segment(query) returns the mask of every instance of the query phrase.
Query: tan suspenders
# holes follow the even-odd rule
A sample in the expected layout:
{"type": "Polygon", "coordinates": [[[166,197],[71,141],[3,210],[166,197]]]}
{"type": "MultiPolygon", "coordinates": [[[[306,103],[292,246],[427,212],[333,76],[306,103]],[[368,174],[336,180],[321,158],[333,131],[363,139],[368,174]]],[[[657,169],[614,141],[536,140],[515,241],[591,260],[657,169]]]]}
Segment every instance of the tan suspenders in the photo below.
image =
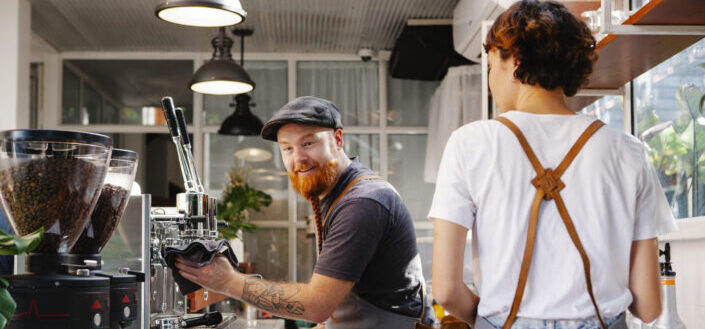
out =
{"type": "Polygon", "coordinates": [[[511,121],[503,117],[498,117],[494,119],[505,125],[515,134],[532,165],[537,175],[531,182],[537,190],[531,210],[526,242],[519,278],[510,313],[502,329],[509,329],[515,320],[523,294],[527,279],[531,262],[537,227],[540,205],[543,200],[554,200],[560,215],[573,243],[580,254],[582,260],[587,288],[589,294],[597,316],[603,329],[607,328],[601,316],[593,294],[590,272],[590,262],[577,233],[560,194],[560,190],[566,186],[560,179],[561,176],[590,137],[605,124],[598,119],[590,125],[578,139],[555,170],[544,168],[539,161],[518,127],[511,121]]]}

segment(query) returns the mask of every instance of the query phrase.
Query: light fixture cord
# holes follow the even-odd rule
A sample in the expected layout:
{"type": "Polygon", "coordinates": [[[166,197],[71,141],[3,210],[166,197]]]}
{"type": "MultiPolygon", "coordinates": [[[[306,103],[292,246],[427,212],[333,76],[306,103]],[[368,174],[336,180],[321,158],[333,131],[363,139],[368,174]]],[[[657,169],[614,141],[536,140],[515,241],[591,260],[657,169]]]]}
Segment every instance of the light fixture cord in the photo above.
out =
{"type": "Polygon", "coordinates": [[[241,34],[241,59],[241,65],[244,69],[244,38],[245,38],[244,34],[245,33],[241,34]]]}

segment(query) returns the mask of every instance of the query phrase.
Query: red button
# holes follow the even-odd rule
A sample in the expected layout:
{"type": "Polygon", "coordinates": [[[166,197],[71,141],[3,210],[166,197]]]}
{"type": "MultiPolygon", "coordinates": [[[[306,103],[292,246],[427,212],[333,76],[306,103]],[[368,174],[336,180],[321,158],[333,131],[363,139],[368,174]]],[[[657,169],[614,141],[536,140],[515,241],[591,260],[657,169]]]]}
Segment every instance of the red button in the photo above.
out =
{"type": "Polygon", "coordinates": [[[125,295],[121,302],[124,303],[129,303],[130,301],[129,297],[127,296],[129,295],[125,295]]]}
{"type": "Polygon", "coordinates": [[[91,309],[100,309],[102,307],[98,300],[96,300],[92,306],[91,309]]]}

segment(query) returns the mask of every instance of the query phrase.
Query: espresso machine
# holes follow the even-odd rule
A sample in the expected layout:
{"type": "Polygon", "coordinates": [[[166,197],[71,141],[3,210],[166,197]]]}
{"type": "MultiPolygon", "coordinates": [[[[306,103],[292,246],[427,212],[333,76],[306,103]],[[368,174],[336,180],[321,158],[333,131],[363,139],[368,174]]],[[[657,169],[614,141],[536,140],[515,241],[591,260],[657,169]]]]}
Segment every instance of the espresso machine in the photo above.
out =
{"type": "Polygon", "coordinates": [[[98,201],[82,234],[72,248],[69,255],[69,263],[71,267],[89,270],[91,275],[108,278],[110,282],[110,329],[116,329],[139,328],[139,324],[138,291],[138,284],[145,281],[144,273],[125,267],[120,268],[118,272],[114,273],[102,271],[102,257],[100,253],[115,231],[126,207],[136,172],[138,156],[136,152],[120,149],[113,149],[111,155],[105,180],[98,201]]]}
{"type": "Polygon", "coordinates": [[[27,255],[25,273],[5,277],[9,282],[8,289],[17,304],[16,311],[6,328],[82,328],[109,329],[110,278],[92,275],[90,269],[71,265],[68,253],[82,233],[100,196],[110,159],[112,142],[109,137],[91,133],[51,130],[11,130],[0,132],[0,201],[13,231],[18,235],[25,235],[44,228],[44,235],[38,247],[27,255]]]}
{"type": "MultiPolygon", "coordinates": [[[[150,253],[149,262],[150,273],[149,282],[149,297],[150,327],[154,329],[174,329],[198,326],[209,326],[222,325],[231,320],[222,321],[222,316],[219,312],[206,313],[195,317],[189,313],[189,303],[195,303],[182,295],[163,256],[163,248],[185,246],[196,240],[216,240],[218,235],[218,221],[216,217],[216,199],[207,195],[196,169],[182,108],[175,108],[172,97],[164,97],[161,102],[164,115],[176,149],[186,191],[177,195],[176,207],[151,207],[149,214],[149,224],[150,234],[149,249],[150,253]]],[[[205,290],[199,299],[209,300],[209,294],[205,290]]]]}

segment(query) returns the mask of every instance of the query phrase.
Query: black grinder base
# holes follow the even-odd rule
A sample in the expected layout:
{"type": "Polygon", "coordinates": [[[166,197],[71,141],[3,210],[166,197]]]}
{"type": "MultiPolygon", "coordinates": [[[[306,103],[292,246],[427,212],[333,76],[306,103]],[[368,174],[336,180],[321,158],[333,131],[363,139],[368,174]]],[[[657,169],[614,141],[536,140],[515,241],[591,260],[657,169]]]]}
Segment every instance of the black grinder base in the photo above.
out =
{"type": "Polygon", "coordinates": [[[109,329],[109,310],[110,282],[108,278],[90,276],[86,277],[60,274],[21,274],[3,277],[9,281],[9,291],[17,305],[13,318],[8,324],[6,328],[11,329],[45,328],[66,329],[88,328],[93,329],[109,329]]]}

